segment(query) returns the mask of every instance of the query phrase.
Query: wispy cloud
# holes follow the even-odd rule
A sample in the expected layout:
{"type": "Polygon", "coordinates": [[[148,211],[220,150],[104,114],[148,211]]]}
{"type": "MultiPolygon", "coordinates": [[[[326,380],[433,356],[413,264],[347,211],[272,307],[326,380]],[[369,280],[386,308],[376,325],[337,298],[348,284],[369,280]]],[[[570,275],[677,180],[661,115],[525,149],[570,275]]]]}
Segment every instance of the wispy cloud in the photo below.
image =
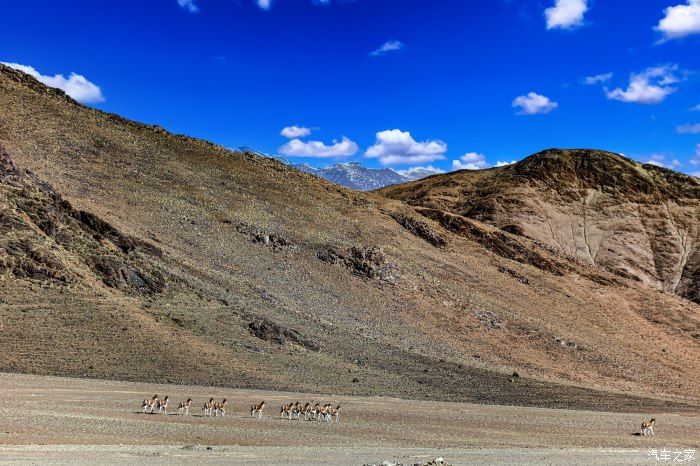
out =
{"type": "Polygon", "coordinates": [[[664,9],[664,16],[654,29],[662,34],[662,38],[659,41],[660,43],[675,39],[679,39],[694,34],[700,34],[700,0],[687,0],[686,3],[668,7],[664,9]]]}
{"type": "Polygon", "coordinates": [[[369,158],[378,158],[381,165],[398,165],[427,163],[444,159],[447,148],[447,144],[439,140],[434,140],[419,142],[414,140],[409,131],[402,131],[398,129],[377,132],[375,144],[366,150],[365,156],[369,158]]]}
{"type": "Polygon", "coordinates": [[[67,78],[61,74],[57,74],[53,76],[42,75],[34,68],[30,66],[14,63],[1,62],[5,65],[29,74],[45,85],[63,90],[68,95],[77,101],[84,103],[97,103],[104,102],[105,99],[101,91],[100,87],[89,81],[82,75],[73,73],[67,78]]]}
{"type": "Polygon", "coordinates": [[[294,125],[286,127],[281,130],[280,135],[290,139],[300,138],[305,137],[310,135],[312,131],[312,128],[305,127],[301,126],[294,125]]]}
{"type": "Polygon", "coordinates": [[[403,43],[397,40],[392,40],[384,43],[377,49],[369,53],[369,55],[375,57],[380,56],[392,51],[397,51],[405,47],[403,43]]]}
{"type": "Polygon", "coordinates": [[[582,25],[584,20],[584,15],[588,9],[587,0],[556,0],[553,6],[545,10],[546,23],[547,29],[553,29],[557,28],[564,29],[570,29],[582,25]]]}
{"type": "Polygon", "coordinates": [[[286,156],[318,158],[333,158],[346,157],[354,155],[359,151],[359,145],[344,136],[341,141],[334,140],[332,144],[328,145],[320,141],[312,141],[304,142],[298,139],[294,139],[279,148],[279,153],[286,156]]]}
{"type": "Polygon", "coordinates": [[[676,129],[677,133],[682,134],[700,134],[700,123],[696,123],[698,124],[687,124],[679,126],[676,129]]]}
{"type": "Polygon", "coordinates": [[[649,104],[657,104],[663,101],[669,95],[678,89],[672,86],[681,80],[676,76],[678,65],[663,65],[649,68],[639,73],[634,73],[630,75],[629,82],[627,89],[617,88],[610,91],[606,89],[606,95],[608,99],[617,100],[630,103],[649,104]]]}
{"type": "Polygon", "coordinates": [[[690,163],[693,165],[700,165],[700,144],[698,144],[697,143],[694,157],[690,160],[690,163]]]}
{"type": "Polygon", "coordinates": [[[653,165],[665,168],[671,168],[676,169],[681,168],[682,164],[678,159],[673,159],[667,162],[668,154],[662,153],[656,153],[648,156],[643,162],[644,163],[653,165]]]}
{"type": "Polygon", "coordinates": [[[600,74],[592,76],[584,77],[583,83],[587,85],[594,85],[603,83],[609,81],[613,75],[612,71],[608,73],[600,74]]]}
{"type": "Polygon", "coordinates": [[[527,93],[529,94],[516,97],[512,103],[512,107],[521,109],[517,113],[520,115],[546,114],[558,107],[558,103],[551,101],[548,97],[532,92],[527,93]]]}
{"type": "Polygon", "coordinates": [[[256,0],[256,3],[260,8],[265,10],[269,10],[272,5],[272,0],[256,0]]]}
{"type": "Polygon", "coordinates": [[[195,0],[177,0],[178,5],[182,8],[190,13],[196,13],[199,11],[199,7],[196,5],[195,0]]]}

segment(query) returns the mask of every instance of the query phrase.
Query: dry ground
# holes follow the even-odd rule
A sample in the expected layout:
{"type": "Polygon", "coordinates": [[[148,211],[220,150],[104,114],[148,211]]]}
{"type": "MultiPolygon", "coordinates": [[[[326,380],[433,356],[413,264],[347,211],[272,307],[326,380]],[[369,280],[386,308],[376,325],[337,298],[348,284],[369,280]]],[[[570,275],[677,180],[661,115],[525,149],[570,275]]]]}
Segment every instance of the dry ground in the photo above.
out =
{"type": "Polygon", "coordinates": [[[354,397],[153,384],[9,374],[0,375],[0,461],[42,463],[58,462],[189,463],[284,464],[359,464],[397,459],[409,465],[441,456],[453,464],[488,463],[550,463],[633,464],[648,462],[648,448],[676,450],[700,447],[700,414],[696,411],[674,412],[616,413],[402,400],[394,398],[354,397]],[[278,405],[297,400],[339,403],[344,407],[340,422],[290,421],[278,417],[278,405]],[[191,396],[197,404],[189,417],[140,413],[140,401],[156,392],[161,395],[169,394],[174,403],[191,396]],[[227,397],[231,403],[225,418],[203,418],[200,405],[210,396],[227,397]],[[655,438],[634,435],[642,420],[652,416],[659,419],[655,438]],[[266,399],[270,407],[261,420],[248,418],[246,410],[249,404],[266,399]]]}

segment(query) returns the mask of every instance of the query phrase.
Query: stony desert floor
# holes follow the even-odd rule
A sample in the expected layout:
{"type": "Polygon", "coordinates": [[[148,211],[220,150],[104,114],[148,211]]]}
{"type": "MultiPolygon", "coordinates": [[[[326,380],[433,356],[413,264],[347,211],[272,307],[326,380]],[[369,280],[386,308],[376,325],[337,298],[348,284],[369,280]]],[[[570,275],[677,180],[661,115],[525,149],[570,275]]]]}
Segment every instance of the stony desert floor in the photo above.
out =
{"type": "Polygon", "coordinates": [[[0,375],[0,462],[39,463],[184,463],[360,465],[388,460],[414,464],[442,456],[450,464],[496,463],[541,464],[583,463],[596,464],[633,464],[649,462],[648,449],[676,451],[700,448],[700,414],[696,411],[677,412],[615,413],[415,401],[376,397],[368,398],[123,382],[10,374],[4,373],[0,375]],[[280,404],[299,400],[343,405],[339,423],[281,419],[278,413],[280,404]],[[197,405],[188,417],[176,415],[174,406],[168,414],[143,414],[140,410],[141,400],[154,394],[169,395],[174,404],[191,396],[197,405]],[[200,406],[211,396],[228,399],[230,403],[225,418],[204,418],[200,406]],[[642,437],[635,435],[642,420],[650,417],[658,418],[655,437],[642,437]],[[266,400],[269,408],[260,420],[248,417],[249,404],[266,400]]]}

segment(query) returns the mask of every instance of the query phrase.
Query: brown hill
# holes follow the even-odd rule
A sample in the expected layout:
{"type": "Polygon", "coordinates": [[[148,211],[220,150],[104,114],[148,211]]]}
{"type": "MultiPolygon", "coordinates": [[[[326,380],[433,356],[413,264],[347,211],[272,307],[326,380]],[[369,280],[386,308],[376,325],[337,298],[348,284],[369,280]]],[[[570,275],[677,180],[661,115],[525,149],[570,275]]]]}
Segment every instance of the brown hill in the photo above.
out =
{"type": "Polygon", "coordinates": [[[564,150],[552,149],[535,154],[511,166],[481,171],[460,171],[386,189],[381,192],[390,197],[403,200],[412,205],[439,209],[488,223],[505,231],[532,238],[583,263],[593,265],[700,303],[700,179],[648,164],[640,164],[617,154],[593,150],[564,150]]]}
{"type": "Polygon", "coordinates": [[[698,403],[700,321],[696,304],[570,260],[535,241],[441,210],[417,211],[401,202],[345,189],[265,158],[236,152],[85,107],[23,74],[0,65],[0,145],[5,148],[0,171],[0,371],[361,394],[380,394],[512,404],[630,409],[662,402],[637,397],[667,397],[698,403]]]}

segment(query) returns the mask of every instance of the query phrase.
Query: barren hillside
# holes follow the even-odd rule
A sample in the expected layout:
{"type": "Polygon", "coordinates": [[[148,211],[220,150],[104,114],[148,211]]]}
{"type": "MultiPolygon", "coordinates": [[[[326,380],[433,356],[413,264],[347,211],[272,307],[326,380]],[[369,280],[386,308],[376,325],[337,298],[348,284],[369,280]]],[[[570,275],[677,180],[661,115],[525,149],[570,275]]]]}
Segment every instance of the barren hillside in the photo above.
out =
{"type": "Polygon", "coordinates": [[[468,218],[446,204],[417,210],[400,201],[345,189],[267,158],[236,152],[85,107],[22,73],[0,66],[0,217],[0,371],[354,394],[377,394],[423,398],[575,408],[626,409],[662,403],[659,397],[697,404],[700,368],[700,309],[697,304],[569,258],[554,247],[468,218]]]}
{"type": "Polygon", "coordinates": [[[594,265],[665,291],[674,292],[696,303],[700,302],[700,179],[649,164],[640,164],[617,154],[593,150],[562,150],[552,149],[531,156],[513,165],[479,172],[460,171],[385,189],[382,193],[413,205],[443,210],[488,223],[509,232],[535,239],[586,264],[594,265]]]}

